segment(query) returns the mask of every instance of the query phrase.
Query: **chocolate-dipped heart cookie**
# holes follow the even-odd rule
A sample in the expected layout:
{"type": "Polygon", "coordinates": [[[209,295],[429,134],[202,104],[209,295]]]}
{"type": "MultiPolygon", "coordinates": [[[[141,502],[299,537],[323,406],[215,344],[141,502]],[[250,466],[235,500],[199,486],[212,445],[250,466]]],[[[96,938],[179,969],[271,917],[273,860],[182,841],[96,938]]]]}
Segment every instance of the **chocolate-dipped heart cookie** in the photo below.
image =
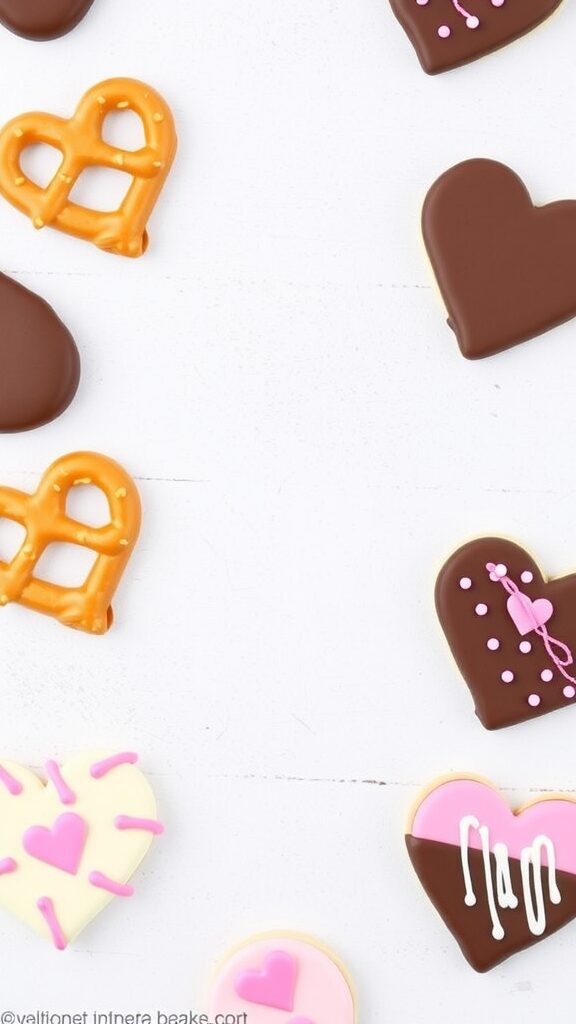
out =
{"type": "Polygon", "coordinates": [[[0,22],[17,35],[34,40],[48,40],[57,38],[69,32],[83,19],[95,0],[0,0],[0,22]]]}
{"type": "Polygon", "coordinates": [[[455,659],[473,696],[478,717],[486,729],[496,729],[516,724],[576,703],[576,574],[547,581],[531,555],[515,543],[499,538],[483,538],[464,545],[444,565],[436,583],[436,606],[438,615],[455,659]]]}
{"type": "Polygon", "coordinates": [[[77,390],[80,374],[80,362],[77,348],[70,333],[50,306],[41,298],[5,275],[0,274],[0,432],[14,432],[28,430],[45,424],[59,416],[71,402],[77,390]]]}
{"type": "Polygon", "coordinates": [[[423,234],[428,253],[449,314],[448,323],[455,333],[463,355],[472,359],[488,356],[530,339],[576,316],[576,201],[565,200],[540,207],[534,205],[522,180],[505,165],[491,160],[475,159],[460,164],[447,171],[432,187],[426,198],[423,211],[423,234]]]}
{"type": "Polygon", "coordinates": [[[576,801],[562,797],[551,797],[535,802],[513,813],[496,790],[482,780],[472,777],[455,777],[438,781],[423,794],[409,822],[406,839],[410,859],[428,896],[457,940],[466,958],[476,971],[485,972],[517,952],[548,937],[576,917],[576,801]]]}
{"type": "Polygon", "coordinates": [[[391,0],[392,8],[415,48],[423,69],[431,75],[463,65],[502,47],[527,33],[549,17],[561,5],[561,0],[455,0],[391,0]]]}

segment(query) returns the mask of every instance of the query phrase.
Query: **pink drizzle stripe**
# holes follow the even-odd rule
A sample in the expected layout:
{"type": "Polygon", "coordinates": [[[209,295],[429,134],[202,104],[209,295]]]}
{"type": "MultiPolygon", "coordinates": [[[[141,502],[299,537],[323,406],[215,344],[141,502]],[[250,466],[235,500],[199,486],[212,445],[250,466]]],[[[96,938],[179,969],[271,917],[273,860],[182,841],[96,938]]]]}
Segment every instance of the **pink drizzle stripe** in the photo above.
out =
{"type": "Polygon", "coordinates": [[[58,950],[62,950],[66,949],[68,944],[57,918],[52,900],[47,897],[42,897],[37,902],[37,906],[41,913],[50,931],[54,945],[58,950]]]}
{"type": "Polygon", "coordinates": [[[164,827],[159,821],[151,819],[138,818],[125,815],[120,815],[116,817],[114,824],[120,830],[128,830],[132,829],[139,830],[148,831],[155,835],[161,835],[164,831],[164,827]]]}
{"type": "Polygon", "coordinates": [[[45,770],[47,777],[52,783],[57,792],[59,798],[62,804],[69,805],[76,803],[76,795],[67,784],[62,775],[58,764],[55,761],[51,760],[45,764],[45,770]]]}
{"type": "Polygon", "coordinates": [[[117,883],[101,872],[95,871],[90,873],[89,878],[90,884],[96,887],[107,891],[116,896],[129,897],[133,895],[134,891],[133,887],[127,884],[117,883]]]}
{"type": "Polygon", "coordinates": [[[17,780],[4,768],[0,765],[0,783],[4,784],[9,793],[14,796],[20,795],[23,790],[22,784],[17,780]]]}
{"type": "Polygon", "coordinates": [[[135,764],[138,760],[138,754],[131,752],[119,753],[109,758],[93,764],[90,769],[90,775],[95,779],[99,779],[103,777],[116,767],[126,764],[135,764]]]}
{"type": "Polygon", "coordinates": [[[10,858],[6,858],[1,860],[0,861],[0,875],[3,875],[11,873],[17,869],[17,863],[14,859],[10,858]]]}

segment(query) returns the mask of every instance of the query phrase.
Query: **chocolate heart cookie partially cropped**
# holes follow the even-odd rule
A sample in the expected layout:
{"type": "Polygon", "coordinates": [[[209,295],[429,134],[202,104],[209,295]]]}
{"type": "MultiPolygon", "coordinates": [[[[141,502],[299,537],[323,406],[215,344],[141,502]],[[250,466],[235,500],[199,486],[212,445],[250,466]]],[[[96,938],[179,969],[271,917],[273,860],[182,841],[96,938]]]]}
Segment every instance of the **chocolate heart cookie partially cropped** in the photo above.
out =
{"type": "Polygon", "coordinates": [[[59,416],[71,402],[77,390],[80,374],[80,359],[75,343],[70,333],[51,307],[42,299],[7,276],[0,273],[0,432],[14,432],[28,430],[45,424],[59,416]]]}
{"type": "Polygon", "coordinates": [[[563,0],[461,0],[390,0],[393,10],[413,44],[423,68],[428,74],[436,74],[470,62],[504,46],[530,31],[550,16],[560,5],[563,0]]]}
{"type": "Polygon", "coordinates": [[[478,717],[486,729],[496,729],[516,724],[576,703],[576,574],[547,581],[532,557],[516,543],[499,538],[483,538],[464,545],[444,565],[436,584],[436,609],[456,662],[473,696],[478,717]]]}
{"type": "Polygon", "coordinates": [[[57,38],[69,32],[83,19],[95,0],[0,0],[0,22],[17,35],[34,40],[48,40],[57,38]]]}
{"type": "Polygon", "coordinates": [[[447,171],[432,187],[425,200],[422,222],[425,243],[449,316],[448,323],[455,333],[463,355],[472,359],[488,356],[530,339],[576,316],[576,201],[566,200],[539,207],[534,205],[522,180],[505,165],[491,160],[475,159],[460,164],[447,171]]]}
{"type": "Polygon", "coordinates": [[[435,783],[424,792],[408,824],[406,843],[413,866],[428,896],[457,940],[466,958],[476,971],[485,972],[514,954],[548,937],[576,917],[576,801],[563,797],[546,797],[512,813],[498,792],[480,778],[455,776],[435,783]]]}

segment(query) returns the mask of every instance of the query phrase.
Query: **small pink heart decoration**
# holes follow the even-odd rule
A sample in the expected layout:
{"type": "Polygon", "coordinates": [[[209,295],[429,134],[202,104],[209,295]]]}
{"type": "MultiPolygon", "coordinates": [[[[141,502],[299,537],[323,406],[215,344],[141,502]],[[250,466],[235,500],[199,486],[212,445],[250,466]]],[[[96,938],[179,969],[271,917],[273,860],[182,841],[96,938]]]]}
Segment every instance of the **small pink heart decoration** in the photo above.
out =
{"type": "Polygon", "coordinates": [[[33,826],[26,831],[23,836],[23,847],[29,855],[49,865],[72,875],[77,875],[86,842],[87,834],[87,825],[83,818],[74,813],[65,813],[58,817],[52,829],[41,826],[33,826]]]}
{"type": "Polygon", "coordinates": [[[290,954],[280,951],[270,953],[265,959],[263,969],[259,971],[246,970],[238,978],[236,984],[236,991],[239,996],[249,1002],[259,1005],[286,1011],[293,1011],[297,976],[297,965],[295,960],[290,954]]]}
{"type": "Polygon", "coordinates": [[[526,595],[519,592],[508,597],[507,606],[508,612],[520,634],[524,636],[547,623],[553,615],[554,607],[548,599],[542,598],[533,601],[526,595]]]}

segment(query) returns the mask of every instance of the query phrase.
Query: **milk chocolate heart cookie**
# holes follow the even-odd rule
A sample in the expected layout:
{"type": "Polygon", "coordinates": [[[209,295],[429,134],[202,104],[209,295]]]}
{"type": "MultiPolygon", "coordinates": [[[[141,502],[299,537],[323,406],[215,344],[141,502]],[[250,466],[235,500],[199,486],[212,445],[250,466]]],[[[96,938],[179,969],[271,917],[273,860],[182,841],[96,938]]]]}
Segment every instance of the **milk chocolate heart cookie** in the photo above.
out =
{"type": "Polygon", "coordinates": [[[540,207],[534,205],[525,186],[517,175],[504,165],[490,160],[474,159],[453,167],[434,184],[427,196],[423,211],[423,232],[425,242],[449,316],[448,323],[455,333],[463,355],[472,359],[488,356],[530,339],[576,316],[576,201],[565,200],[540,207]]]}
{"type": "Polygon", "coordinates": [[[438,615],[457,664],[473,696],[478,717],[486,729],[498,729],[531,719],[576,702],[576,574],[547,581],[531,555],[515,543],[499,538],[483,538],[464,545],[444,565],[436,583],[436,606],[438,615]]]}
{"type": "Polygon", "coordinates": [[[56,418],[68,407],[77,390],[80,374],[80,362],[77,348],[70,333],[50,306],[38,296],[5,275],[0,274],[0,432],[12,432],[28,430],[45,424],[56,418]]]}
{"type": "Polygon", "coordinates": [[[561,4],[563,0],[461,0],[391,0],[392,8],[415,48],[423,69],[430,74],[436,74],[465,64],[505,46],[530,31],[549,17],[561,4]]]}
{"type": "Polygon", "coordinates": [[[457,940],[466,958],[476,971],[485,972],[517,952],[546,938],[576,917],[576,801],[563,797],[553,797],[539,800],[513,813],[496,790],[482,780],[471,777],[455,777],[437,782],[424,793],[410,819],[406,839],[410,859],[428,896],[457,940]]]}
{"type": "Polygon", "coordinates": [[[17,35],[34,40],[48,40],[57,38],[68,33],[81,21],[95,0],[0,0],[0,22],[17,35]]]}
{"type": "Polygon", "coordinates": [[[343,968],[330,951],[309,938],[279,933],[250,939],[233,953],[219,970],[211,988],[208,1008],[212,1019],[247,1019],[253,1024],[356,1024],[355,1002],[350,982],[343,968]]]}
{"type": "Polygon", "coordinates": [[[34,773],[20,765],[5,761],[0,762],[0,905],[13,913],[61,951],[116,897],[131,897],[134,891],[129,881],[151,846],[154,837],[164,830],[157,820],[155,799],[146,779],[136,766],[137,755],[129,752],[114,754],[100,752],[76,757],[63,765],[49,760],[45,766],[46,784],[34,773]]]}

